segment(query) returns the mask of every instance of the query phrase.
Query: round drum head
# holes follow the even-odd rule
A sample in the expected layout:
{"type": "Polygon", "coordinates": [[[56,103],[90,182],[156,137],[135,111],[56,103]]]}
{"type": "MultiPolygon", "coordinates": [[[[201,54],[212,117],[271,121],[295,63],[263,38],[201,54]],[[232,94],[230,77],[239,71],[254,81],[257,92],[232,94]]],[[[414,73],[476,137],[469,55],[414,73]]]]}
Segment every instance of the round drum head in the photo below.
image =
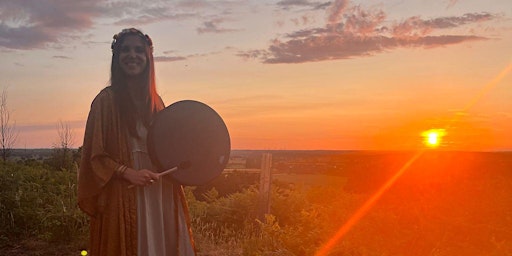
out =
{"type": "Polygon", "coordinates": [[[157,165],[160,172],[180,165],[185,166],[170,174],[178,182],[184,185],[202,185],[208,182],[220,174],[225,167],[229,159],[230,151],[230,137],[226,126],[221,117],[211,108],[205,104],[197,101],[189,100],[185,100],[174,103],[157,113],[152,123],[148,132],[148,150],[153,163],[157,165]]]}

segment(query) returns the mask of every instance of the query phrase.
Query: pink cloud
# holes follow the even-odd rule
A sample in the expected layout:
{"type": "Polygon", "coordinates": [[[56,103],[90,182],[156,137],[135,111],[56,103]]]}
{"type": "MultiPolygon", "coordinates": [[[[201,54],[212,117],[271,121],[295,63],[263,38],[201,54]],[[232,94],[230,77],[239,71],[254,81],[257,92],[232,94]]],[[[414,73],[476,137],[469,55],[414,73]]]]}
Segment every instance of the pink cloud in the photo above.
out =
{"type": "Polygon", "coordinates": [[[442,17],[431,19],[423,19],[417,16],[410,17],[400,22],[386,22],[386,14],[382,10],[366,9],[360,6],[350,6],[348,0],[339,0],[332,3],[326,11],[326,26],[296,31],[288,34],[281,38],[276,38],[266,50],[256,50],[239,52],[238,56],[248,59],[258,59],[265,63],[300,63],[352,58],[363,56],[369,56],[398,48],[409,48],[416,47],[431,48],[457,44],[471,41],[486,40],[486,37],[471,35],[444,35],[440,33],[443,29],[459,27],[470,24],[488,21],[498,17],[488,13],[470,13],[459,16],[442,17]]]}
{"type": "Polygon", "coordinates": [[[349,1],[347,0],[335,0],[328,9],[328,15],[327,19],[329,24],[334,24],[339,22],[349,3],[349,1]]]}
{"type": "Polygon", "coordinates": [[[346,14],[343,26],[343,32],[358,35],[370,35],[374,33],[379,25],[383,23],[386,17],[385,13],[380,10],[375,11],[371,11],[363,9],[359,6],[354,6],[356,7],[351,8],[350,13],[346,14]]]}
{"type": "Polygon", "coordinates": [[[308,16],[309,15],[304,15],[298,18],[295,18],[291,19],[291,21],[294,25],[299,26],[304,26],[309,24],[313,22],[314,20],[313,18],[308,16]]]}
{"type": "Polygon", "coordinates": [[[439,29],[453,28],[461,26],[472,23],[483,22],[496,18],[496,16],[488,13],[469,13],[462,16],[453,17],[442,17],[428,20],[424,20],[417,16],[412,17],[408,18],[404,21],[396,24],[392,27],[392,31],[393,35],[398,37],[419,36],[423,36],[429,34],[434,30],[439,29]]]}

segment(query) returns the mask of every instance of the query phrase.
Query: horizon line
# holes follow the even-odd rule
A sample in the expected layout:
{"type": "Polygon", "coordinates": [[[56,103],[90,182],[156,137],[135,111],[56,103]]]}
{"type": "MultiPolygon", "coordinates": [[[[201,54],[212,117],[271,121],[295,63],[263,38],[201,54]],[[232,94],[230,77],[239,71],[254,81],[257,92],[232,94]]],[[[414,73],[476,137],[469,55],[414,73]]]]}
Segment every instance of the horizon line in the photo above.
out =
{"type": "MultiPolygon", "coordinates": [[[[422,150],[420,149],[231,149],[231,151],[291,151],[323,151],[338,152],[342,151],[349,152],[356,152],[360,151],[373,152],[414,152],[422,150]]],[[[430,149],[425,152],[480,152],[484,153],[485,152],[512,152],[512,149],[507,149],[485,150],[474,150],[452,149],[430,149]]],[[[49,150],[56,149],[56,147],[29,147],[25,148],[11,148],[11,150],[49,150]]],[[[75,147],[72,147],[71,150],[79,150],[75,147]]]]}

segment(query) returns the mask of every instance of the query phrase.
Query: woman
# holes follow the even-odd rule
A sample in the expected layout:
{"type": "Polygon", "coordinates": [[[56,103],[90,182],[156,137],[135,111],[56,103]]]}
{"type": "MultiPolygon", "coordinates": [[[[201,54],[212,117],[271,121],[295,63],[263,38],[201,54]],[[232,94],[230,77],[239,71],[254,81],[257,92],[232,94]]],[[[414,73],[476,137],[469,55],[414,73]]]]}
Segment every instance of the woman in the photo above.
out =
{"type": "Polygon", "coordinates": [[[85,130],[83,149],[78,181],[78,203],[80,208],[90,216],[90,255],[138,255],[143,256],[156,255],[196,255],[190,230],[188,211],[182,187],[178,184],[174,184],[169,178],[159,178],[147,154],[146,143],[146,134],[153,115],[165,106],[156,91],[152,40],[137,29],[129,28],[115,35],[112,44],[111,80],[110,85],[102,90],[92,102],[85,130]]]}

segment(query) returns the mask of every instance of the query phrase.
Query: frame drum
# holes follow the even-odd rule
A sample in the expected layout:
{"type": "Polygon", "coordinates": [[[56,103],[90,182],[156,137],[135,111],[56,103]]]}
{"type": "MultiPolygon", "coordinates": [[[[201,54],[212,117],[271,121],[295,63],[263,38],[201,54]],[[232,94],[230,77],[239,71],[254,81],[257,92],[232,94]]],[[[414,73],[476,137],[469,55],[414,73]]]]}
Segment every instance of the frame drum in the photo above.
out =
{"type": "Polygon", "coordinates": [[[180,184],[194,186],[205,184],[221,174],[229,160],[230,152],[230,137],[226,126],[222,119],[212,108],[201,102],[190,100],[184,100],[176,102],[156,113],[148,131],[147,141],[149,154],[152,161],[161,172],[174,167],[186,165],[187,167],[181,168],[171,173],[172,178],[180,184]]]}

